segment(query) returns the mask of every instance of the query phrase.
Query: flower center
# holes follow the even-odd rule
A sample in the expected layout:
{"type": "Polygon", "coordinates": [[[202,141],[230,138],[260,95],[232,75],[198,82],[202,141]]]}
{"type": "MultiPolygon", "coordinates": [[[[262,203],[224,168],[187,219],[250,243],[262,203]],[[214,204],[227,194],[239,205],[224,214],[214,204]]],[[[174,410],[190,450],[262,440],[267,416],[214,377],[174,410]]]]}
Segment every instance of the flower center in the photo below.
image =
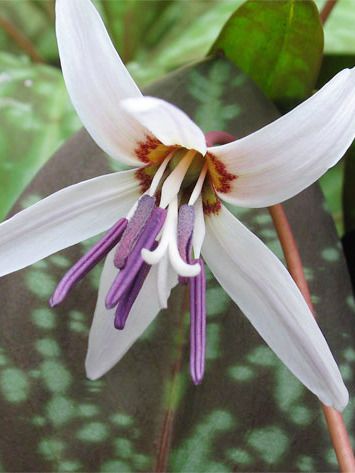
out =
{"type": "MultiPolygon", "coordinates": [[[[205,172],[205,177],[200,190],[205,214],[218,213],[221,205],[216,192],[227,193],[231,191],[231,184],[237,177],[228,171],[223,163],[215,156],[209,152],[204,156],[194,151],[194,155],[190,154],[190,160],[186,158],[185,163],[188,161],[187,166],[180,168],[184,171],[183,179],[179,181],[179,202],[187,201],[202,172],[205,172]],[[207,172],[203,170],[207,164],[207,172]]],[[[169,186],[176,180],[175,169],[180,166],[181,161],[185,159],[186,155],[193,152],[177,146],[166,146],[162,144],[156,139],[148,136],[145,141],[140,143],[136,150],[137,157],[147,164],[147,166],[138,170],[136,176],[140,183],[142,193],[146,192],[151,186],[153,178],[164,161],[168,159],[168,165],[164,168],[165,175],[160,177],[162,177],[161,184],[157,189],[157,196],[159,197],[164,180],[168,180],[169,186]],[[171,180],[167,178],[172,175],[171,180]]],[[[172,188],[170,194],[174,194],[172,188]]]]}

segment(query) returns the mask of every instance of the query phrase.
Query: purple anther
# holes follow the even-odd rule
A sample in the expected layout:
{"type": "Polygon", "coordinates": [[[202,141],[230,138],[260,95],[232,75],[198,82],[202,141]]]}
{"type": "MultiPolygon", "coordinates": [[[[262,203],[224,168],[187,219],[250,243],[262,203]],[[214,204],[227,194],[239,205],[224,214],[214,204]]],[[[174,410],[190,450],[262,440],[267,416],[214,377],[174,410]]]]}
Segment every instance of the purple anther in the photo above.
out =
{"type": "Polygon", "coordinates": [[[135,246],[127,259],[125,267],[118,273],[106,297],[106,308],[111,309],[117,305],[120,299],[132,284],[135,277],[144,263],[141,252],[144,247],[150,251],[153,247],[156,239],[165,221],[167,211],[157,206],[152,213],[144,228],[144,229],[135,246]]]}
{"type": "Polygon", "coordinates": [[[118,246],[116,252],[114,259],[114,263],[117,268],[123,268],[130,253],[134,247],[143,230],[145,225],[155,206],[155,198],[148,195],[143,195],[138,202],[138,205],[133,216],[129,222],[118,246]]]}
{"type": "Polygon", "coordinates": [[[123,330],[129,314],[134,303],[139,293],[150,270],[151,266],[146,263],[144,263],[140,269],[131,287],[126,292],[120,300],[117,307],[114,324],[116,329],[123,330]]]}
{"type": "MultiPolygon", "coordinates": [[[[191,264],[192,260],[191,252],[192,248],[192,237],[194,226],[194,222],[195,216],[193,207],[185,204],[181,206],[179,210],[178,221],[178,227],[177,231],[178,237],[178,248],[181,258],[186,262],[191,264]]],[[[179,276],[179,280],[180,284],[187,284],[189,279],[185,277],[179,276]]]]}
{"type": "Polygon", "coordinates": [[[206,283],[204,263],[201,258],[194,261],[199,263],[201,267],[200,273],[195,277],[189,279],[190,295],[190,373],[195,386],[201,383],[203,378],[205,365],[206,326],[206,301],[205,297],[206,291],[206,283]]]}
{"type": "Polygon", "coordinates": [[[50,306],[52,307],[56,306],[63,301],[71,289],[105,256],[110,252],[119,241],[128,223],[126,217],[118,221],[82,258],[66,273],[57,286],[49,301],[50,306]]]}

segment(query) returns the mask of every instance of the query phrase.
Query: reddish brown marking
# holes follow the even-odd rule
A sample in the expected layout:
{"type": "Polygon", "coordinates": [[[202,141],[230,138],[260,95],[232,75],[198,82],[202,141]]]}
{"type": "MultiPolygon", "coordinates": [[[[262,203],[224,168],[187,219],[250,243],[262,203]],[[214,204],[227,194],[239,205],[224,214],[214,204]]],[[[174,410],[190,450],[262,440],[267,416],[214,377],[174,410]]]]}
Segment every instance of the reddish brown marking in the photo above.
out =
{"type": "Polygon", "coordinates": [[[226,193],[230,192],[232,187],[231,184],[237,177],[237,176],[229,172],[224,164],[214,155],[208,152],[206,156],[209,172],[214,187],[217,192],[226,193]]]}
{"type": "Polygon", "coordinates": [[[153,151],[161,144],[159,140],[152,136],[147,136],[145,141],[139,142],[137,147],[135,150],[135,152],[137,156],[141,161],[145,163],[150,163],[149,154],[153,151]]]}
{"type": "Polygon", "coordinates": [[[140,184],[141,191],[142,193],[146,192],[149,188],[151,184],[154,175],[157,169],[157,166],[151,165],[152,166],[148,166],[138,169],[135,174],[135,177],[139,180],[140,184]]]}
{"type": "Polygon", "coordinates": [[[208,177],[205,182],[203,186],[202,193],[202,198],[204,214],[207,215],[214,214],[218,214],[221,208],[221,202],[217,195],[215,191],[210,177],[208,177]]]}
{"type": "Polygon", "coordinates": [[[210,215],[212,214],[217,215],[219,212],[221,208],[221,202],[218,198],[214,203],[204,202],[203,200],[203,210],[205,215],[210,215]]]}
{"type": "Polygon", "coordinates": [[[138,145],[134,150],[138,158],[144,163],[159,164],[163,161],[172,150],[176,149],[176,146],[168,146],[164,145],[156,138],[152,136],[146,136],[145,140],[138,143],[138,145]]]}

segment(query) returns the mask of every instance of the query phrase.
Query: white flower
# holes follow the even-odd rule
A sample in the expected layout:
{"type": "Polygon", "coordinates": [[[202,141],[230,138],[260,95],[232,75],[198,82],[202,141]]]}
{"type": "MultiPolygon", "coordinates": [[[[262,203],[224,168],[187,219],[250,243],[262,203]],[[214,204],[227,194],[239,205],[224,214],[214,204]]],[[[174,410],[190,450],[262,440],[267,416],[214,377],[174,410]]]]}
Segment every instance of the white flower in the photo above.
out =
{"type": "Polygon", "coordinates": [[[119,162],[133,166],[132,170],[105,175],[65,188],[0,224],[1,275],[21,269],[51,254],[109,229],[106,235],[62,280],[52,298],[52,305],[59,303],[71,288],[98,260],[108,253],[102,274],[96,309],[90,335],[86,366],[88,378],[99,378],[120,359],[166,304],[171,290],[178,282],[189,283],[191,304],[191,373],[196,384],[201,381],[204,365],[205,314],[203,257],[219,282],[278,356],[298,378],[326,404],[342,410],[348,402],[348,394],[327,344],[301,294],[286,269],[268,248],[221,204],[221,200],[244,207],[264,207],[286,200],[309,186],[342,157],[355,136],[355,70],[343,70],[316,94],[288,114],[249,136],[222,146],[207,147],[204,134],[181,110],[162,100],[142,95],[114,49],[99,15],[89,0],[56,0],[57,36],[63,73],[71,99],[85,127],[101,148],[119,162]]]}

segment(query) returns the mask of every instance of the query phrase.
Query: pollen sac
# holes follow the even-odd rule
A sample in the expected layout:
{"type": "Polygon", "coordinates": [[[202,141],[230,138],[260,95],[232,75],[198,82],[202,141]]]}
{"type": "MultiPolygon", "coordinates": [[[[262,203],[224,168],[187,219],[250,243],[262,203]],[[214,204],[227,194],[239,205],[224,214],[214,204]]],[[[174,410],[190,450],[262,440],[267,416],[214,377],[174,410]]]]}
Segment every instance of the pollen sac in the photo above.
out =
{"type": "MultiPolygon", "coordinates": [[[[185,204],[181,206],[179,210],[177,234],[178,238],[178,247],[179,253],[182,259],[189,264],[192,263],[192,237],[194,225],[195,216],[193,207],[185,204]]],[[[188,278],[179,276],[179,282],[182,284],[187,284],[188,278]]]]}
{"type": "Polygon", "coordinates": [[[117,268],[123,268],[129,255],[143,231],[145,225],[151,215],[155,205],[155,198],[148,195],[143,195],[138,202],[137,209],[128,224],[117,247],[116,254],[115,253],[114,263],[117,268]]]}
{"type": "Polygon", "coordinates": [[[195,261],[201,265],[201,271],[199,275],[189,280],[190,298],[190,371],[191,377],[195,385],[201,384],[204,375],[205,363],[206,329],[206,279],[203,259],[201,259],[195,261]]]}

